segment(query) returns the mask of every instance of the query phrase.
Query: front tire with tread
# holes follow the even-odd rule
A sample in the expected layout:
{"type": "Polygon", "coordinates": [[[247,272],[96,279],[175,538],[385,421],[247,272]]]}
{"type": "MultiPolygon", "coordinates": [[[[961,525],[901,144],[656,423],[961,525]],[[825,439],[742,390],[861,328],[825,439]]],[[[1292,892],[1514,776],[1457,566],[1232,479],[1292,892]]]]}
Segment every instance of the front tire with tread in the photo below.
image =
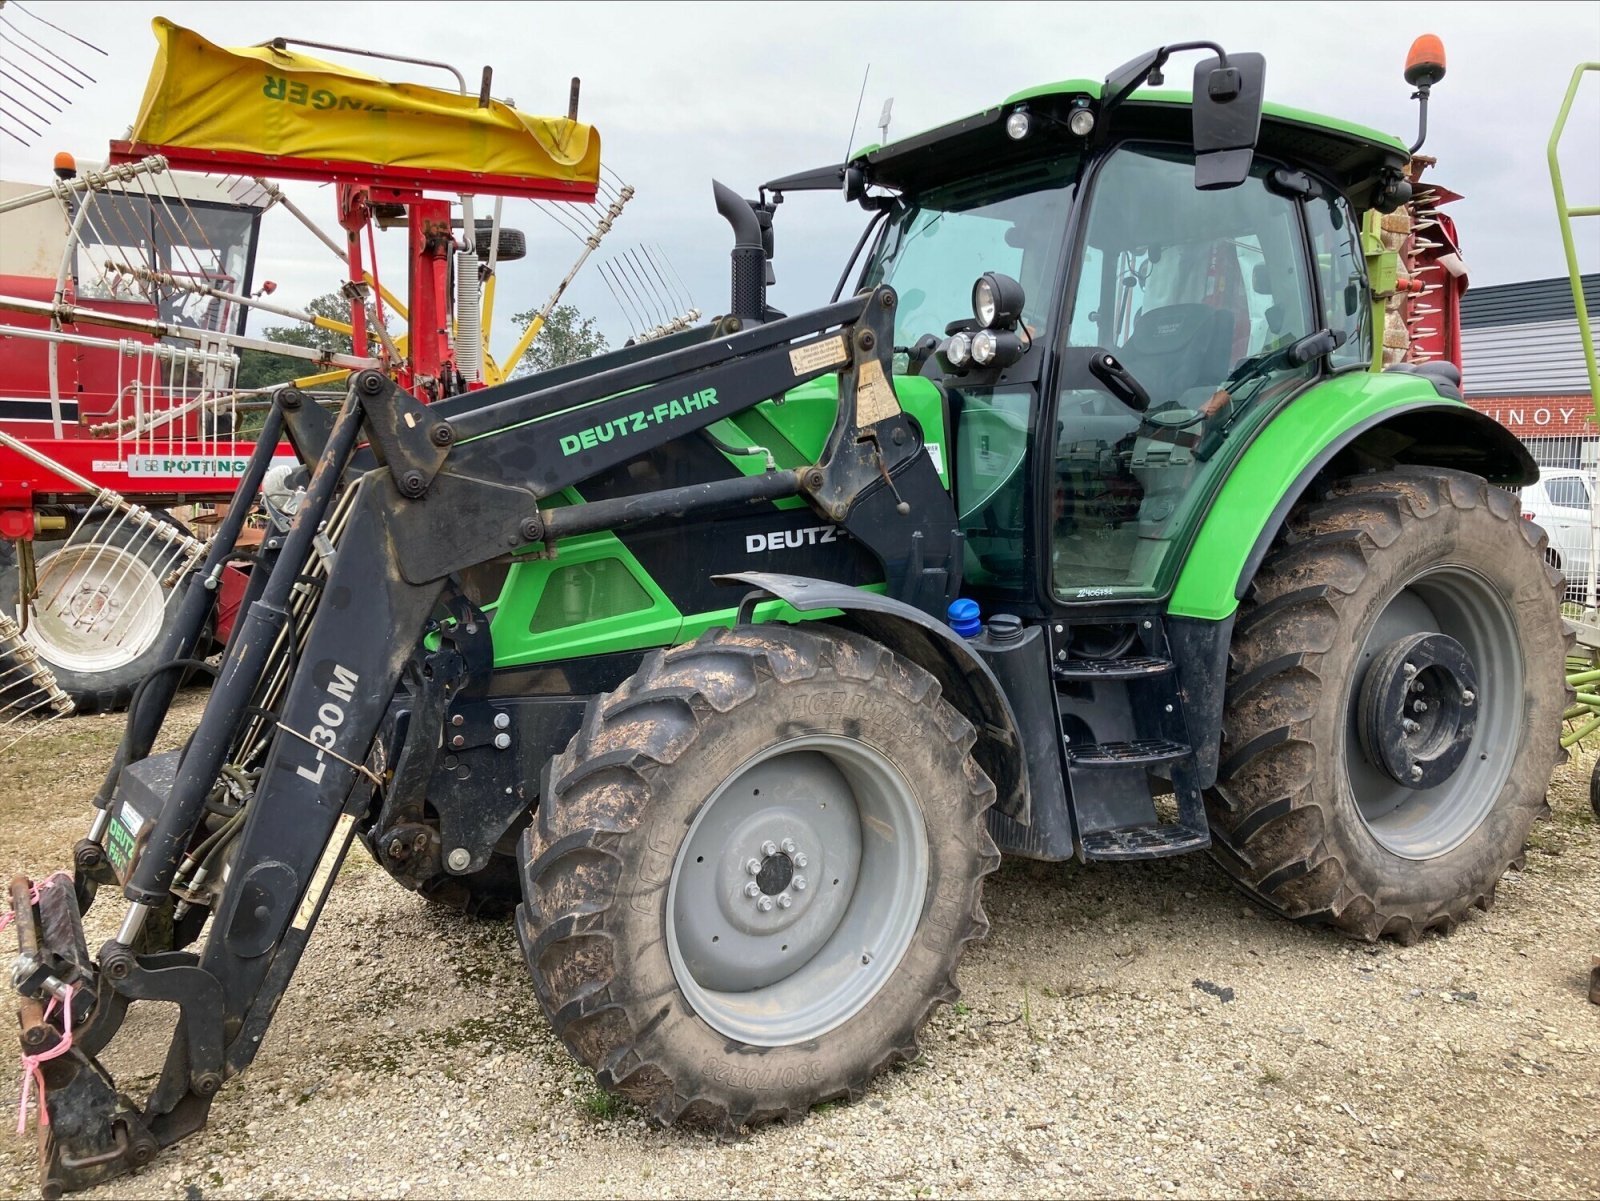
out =
{"type": "Polygon", "coordinates": [[[967,945],[987,933],[980,888],[1000,860],[984,822],[995,788],[970,756],[975,729],[943,699],[933,677],[876,642],[829,627],[774,625],[713,630],[695,642],[652,654],[621,688],[592,702],[579,733],[549,767],[535,820],[521,842],[524,902],[517,911],[518,932],[542,1007],[563,1042],[606,1088],[635,1102],[659,1125],[683,1122],[731,1134],[741,1127],[799,1118],[816,1102],[860,1098],[874,1075],[916,1055],[917,1035],[937,1004],[957,997],[956,968],[967,945]],[[696,1011],[675,974],[667,938],[669,880],[696,814],[746,762],[788,742],[819,736],[856,740],[892,762],[911,787],[926,830],[928,877],[915,930],[896,967],[859,1010],[816,1038],[795,1045],[751,1046],[716,1031],[696,1011]]]}

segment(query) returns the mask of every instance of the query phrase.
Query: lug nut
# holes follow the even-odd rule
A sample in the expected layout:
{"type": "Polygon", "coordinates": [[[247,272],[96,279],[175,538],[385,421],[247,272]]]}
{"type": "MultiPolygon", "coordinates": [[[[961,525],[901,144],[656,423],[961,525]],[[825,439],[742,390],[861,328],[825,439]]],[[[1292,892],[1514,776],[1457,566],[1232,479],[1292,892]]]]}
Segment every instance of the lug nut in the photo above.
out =
{"type": "Polygon", "coordinates": [[[804,891],[808,885],[805,877],[796,875],[791,882],[791,886],[798,891],[804,891]]]}
{"type": "Polygon", "coordinates": [[[1423,772],[1420,766],[1416,765],[1412,765],[1410,769],[1410,779],[1415,782],[1420,782],[1423,776],[1423,772]]]}
{"type": "Polygon", "coordinates": [[[1407,662],[1403,664],[1403,673],[1408,679],[1417,675],[1418,671],[1414,664],[1407,662]]]}
{"type": "Polygon", "coordinates": [[[1422,700],[1416,700],[1412,706],[1413,712],[1419,713],[1426,713],[1428,707],[1426,702],[1422,700]]]}
{"type": "Polygon", "coordinates": [[[757,902],[758,909],[762,912],[770,912],[773,907],[773,901],[771,897],[763,896],[757,902]]]}
{"type": "Polygon", "coordinates": [[[796,853],[793,858],[794,867],[803,869],[808,866],[808,857],[802,853],[796,853]]]}
{"type": "Polygon", "coordinates": [[[749,881],[743,888],[744,895],[753,899],[760,895],[760,889],[758,884],[753,881],[749,881]]]}
{"type": "Polygon", "coordinates": [[[791,854],[796,850],[796,845],[792,839],[786,838],[780,843],[780,848],[784,853],[791,854]]]}
{"type": "Polygon", "coordinates": [[[1475,694],[1470,690],[1463,690],[1461,697],[1461,703],[1465,706],[1471,706],[1475,701],[1475,694]]]}
{"type": "Polygon", "coordinates": [[[786,892],[778,897],[777,902],[780,909],[787,909],[791,907],[793,903],[792,899],[786,892]]]}
{"type": "Polygon", "coordinates": [[[1417,733],[1421,728],[1418,722],[1408,718],[1402,720],[1402,727],[1404,732],[1408,735],[1417,733]]]}
{"type": "Polygon", "coordinates": [[[761,863],[759,859],[751,858],[746,862],[745,869],[748,875],[754,876],[758,875],[761,869],[761,863]]]}
{"type": "Polygon", "coordinates": [[[763,843],[761,848],[763,855],[769,857],[775,855],[778,851],[778,846],[773,842],[769,840],[763,843]]]}

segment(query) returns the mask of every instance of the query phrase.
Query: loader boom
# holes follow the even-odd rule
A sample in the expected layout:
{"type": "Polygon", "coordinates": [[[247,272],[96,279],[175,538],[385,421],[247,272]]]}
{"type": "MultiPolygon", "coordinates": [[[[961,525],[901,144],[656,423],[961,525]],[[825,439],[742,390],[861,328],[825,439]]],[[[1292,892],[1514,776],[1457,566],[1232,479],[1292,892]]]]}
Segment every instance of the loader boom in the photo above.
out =
{"type": "MultiPolygon", "coordinates": [[[[377,371],[360,373],[334,419],[291,390],[278,393],[273,411],[312,472],[276,560],[230,645],[209,704],[137,849],[116,872],[103,844],[118,788],[133,788],[153,735],[147,719],[102,787],[93,835],[78,847],[79,896],[123,879],[129,912],[92,967],[59,953],[63,922],[38,931],[41,1005],[66,992],[81,1031],[70,1053],[43,1064],[51,1124],[43,1166],[45,1191],[73,1190],[116,1176],[203,1125],[216,1088],[251,1062],[303,951],[358,820],[383,795],[387,765],[379,726],[430,617],[448,648],[486,637],[486,619],[450,585],[453,572],[572,534],[799,494],[879,558],[889,594],[937,616],[960,586],[959,536],[953,505],[890,383],[895,293],[885,286],[804,315],[749,325],[736,319],[642,355],[635,349],[426,407],[377,371]],[[617,464],[832,372],[840,375],[840,403],[832,432],[816,464],[564,509],[541,509],[538,502],[617,464]],[[261,729],[261,680],[298,643],[258,781],[238,812],[234,867],[199,955],[173,950],[150,922],[193,877],[208,797],[248,731],[261,729]],[[133,1108],[94,1059],[135,998],[175,1002],[182,1015],[160,1083],[142,1108],[133,1108]],[[309,609],[295,607],[319,558],[327,572],[309,609]],[[338,509],[340,535],[332,555],[318,545],[338,509]]],[[[195,630],[175,632],[174,647],[197,630],[207,604],[184,611],[195,630]]],[[[224,532],[254,499],[241,490],[224,532]]],[[[75,911],[63,927],[82,939],[75,911]]]]}

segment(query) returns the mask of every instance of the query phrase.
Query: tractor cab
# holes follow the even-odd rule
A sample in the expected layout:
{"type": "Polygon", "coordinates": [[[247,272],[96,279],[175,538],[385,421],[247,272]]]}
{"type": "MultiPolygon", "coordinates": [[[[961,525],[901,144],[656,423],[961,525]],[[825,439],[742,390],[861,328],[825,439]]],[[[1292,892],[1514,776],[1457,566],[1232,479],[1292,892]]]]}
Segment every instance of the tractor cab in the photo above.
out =
{"type": "Polygon", "coordinates": [[[897,368],[938,381],[951,401],[954,489],[964,538],[966,590],[1012,608],[1157,598],[1168,593],[1205,508],[1252,434],[1310,385],[1335,372],[1368,370],[1373,361],[1373,310],[1361,242],[1361,211],[1399,203],[1406,152],[1400,141],[1374,131],[1272,105],[1257,106],[1254,148],[1218,179],[1215,151],[1206,149],[1205,63],[1200,64],[1192,119],[1190,98],[1120,84],[1070,81],[1017,95],[998,107],[905,142],[866,151],[847,168],[864,203],[883,210],[858,286],[892,285],[900,299],[896,320],[897,368]]]}

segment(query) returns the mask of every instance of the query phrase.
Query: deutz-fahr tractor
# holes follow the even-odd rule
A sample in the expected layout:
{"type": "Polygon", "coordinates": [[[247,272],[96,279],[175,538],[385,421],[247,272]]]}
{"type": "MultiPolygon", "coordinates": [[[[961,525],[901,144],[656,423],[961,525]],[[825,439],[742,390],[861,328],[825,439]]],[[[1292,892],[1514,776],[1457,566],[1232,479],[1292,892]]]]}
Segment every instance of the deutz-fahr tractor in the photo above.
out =
{"type": "MultiPolygon", "coordinates": [[[[439,906],[513,918],[541,1008],[571,1053],[654,1119],[735,1131],[861,1094],[876,1072],[910,1055],[933,1007],[954,997],[962,952],[987,931],[980,890],[1003,853],[1047,861],[1143,859],[1206,850],[1265,908],[1364,939],[1414,940],[1486,907],[1543,809],[1565,701],[1559,582],[1511,490],[1537,475],[1520,443],[1463,403],[1450,365],[1384,370],[1374,331],[1394,275],[1368,218],[1406,203],[1411,146],[1374,130],[1263,102],[1264,59],[1199,42],[1159,47],[1110,74],[1036,88],[935,130],[766,184],[755,201],[713,185],[734,237],[730,310],[710,325],[425,406],[378,370],[358,373],[337,413],[281,390],[235,502],[187,591],[161,667],[142,684],[69,877],[14,882],[24,1049],[44,1085],[43,1187],[58,1193],[119,1175],[202,1126],[216,1090],[255,1058],[353,839],[399,882],[439,906]],[[292,516],[269,533],[203,715],[183,750],[149,753],[280,431],[303,461],[292,516]],[[831,302],[793,317],[768,306],[777,202],[803,190],[837,189],[872,215],[831,302]],[[142,1103],[121,1094],[97,1059],[134,1001],[170,1002],[181,1014],[159,1083],[142,1103]],[[118,932],[91,956],[80,916],[97,892],[126,900],[118,932]],[[1170,56],[1200,52],[1191,95],[1158,89],[1170,56]]],[[[1443,57],[1421,53],[1406,70],[1424,103],[1443,57]]]]}

